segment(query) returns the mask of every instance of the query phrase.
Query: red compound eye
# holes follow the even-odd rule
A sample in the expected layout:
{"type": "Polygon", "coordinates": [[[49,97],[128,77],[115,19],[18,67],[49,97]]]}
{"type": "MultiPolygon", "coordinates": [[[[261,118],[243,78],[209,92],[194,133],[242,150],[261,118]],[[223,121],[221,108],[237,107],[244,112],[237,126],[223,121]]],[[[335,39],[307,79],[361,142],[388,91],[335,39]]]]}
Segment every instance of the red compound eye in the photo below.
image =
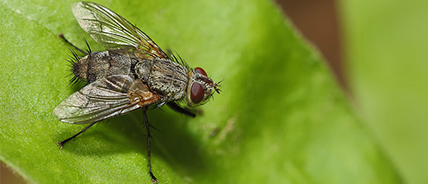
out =
{"type": "Polygon", "coordinates": [[[194,104],[197,104],[202,101],[204,96],[204,92],[201,84],[200,84],[196,82],[194,82],[191,87],[191,99],[194,104]]]}
{"type": "Polygon", "coordinates": [[[194,70],[195,73],[197,73],[201,74],[205,76],[207,76],[206,72],[201,68],[200,67],[196,67],[194,70]]]}

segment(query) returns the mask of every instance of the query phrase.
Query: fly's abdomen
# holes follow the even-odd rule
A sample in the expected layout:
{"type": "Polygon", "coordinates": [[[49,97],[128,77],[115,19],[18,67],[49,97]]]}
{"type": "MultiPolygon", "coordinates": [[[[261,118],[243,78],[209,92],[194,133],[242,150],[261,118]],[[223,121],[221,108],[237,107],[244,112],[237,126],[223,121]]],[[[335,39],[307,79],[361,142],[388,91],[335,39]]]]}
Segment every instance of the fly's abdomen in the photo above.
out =
{"type": "Polygon", "coordinates": [[[187,72],[187,68],[179,64],[169,60],[160,58],[156,58],[152,60],[148,60],[140,61],[135,67],[135,73],[144,83],[148,84],[149,88],[154,91],[158,92],[170,98],[170,100],[178,100],[183,98],[186,90],[188,79],[187,72]]]}
{"type": "Polygon", "coordinates": [[[103,51],[99,52],[92,52],[88,55],[82,58],[77,62],[73,64],[73,71],[74,75],[83,80],[85,80],[91,83],[107,76],[114,75],[119,75],[128,74],[132,77],[131,73],[131,69],[132,63],[136,63],[137,61],[135,58],[131,57],[127,54],[121,53],[117,51],[103,51]]]}

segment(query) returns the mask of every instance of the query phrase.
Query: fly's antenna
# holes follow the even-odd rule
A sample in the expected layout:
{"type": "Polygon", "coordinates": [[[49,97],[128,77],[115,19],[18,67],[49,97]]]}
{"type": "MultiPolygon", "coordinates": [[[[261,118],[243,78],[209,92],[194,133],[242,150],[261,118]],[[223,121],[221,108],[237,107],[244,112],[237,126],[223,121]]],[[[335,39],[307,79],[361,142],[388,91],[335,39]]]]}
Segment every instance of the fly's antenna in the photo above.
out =
{"type": "Polygon", "coordinates": [[[223,80],[219,81],[218,83],[214,83],[214,88],[217,93],[220,94],[221,91],[218,87],[222,86],[220,84],[223,80]]]}

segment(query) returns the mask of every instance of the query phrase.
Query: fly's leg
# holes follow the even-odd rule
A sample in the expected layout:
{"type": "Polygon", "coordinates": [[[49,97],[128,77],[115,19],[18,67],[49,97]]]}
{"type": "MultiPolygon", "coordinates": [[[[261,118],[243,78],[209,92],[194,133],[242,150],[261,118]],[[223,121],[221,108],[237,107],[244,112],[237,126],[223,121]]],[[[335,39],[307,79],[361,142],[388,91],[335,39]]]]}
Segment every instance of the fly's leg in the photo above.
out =
{"type": "Polygon", "coordinates": [[[188,109],[180,107],[177,103],[173,102],[168,102],[167,105],[173,110],[179,113],[189,116],[193,118],[196,117],[196,114],[192,112],[188,109]]]}
{"type": "MultiPolygon", "coordinates": [[[[57,36],[62,39],[68,44],[74,48],[78,51],[84,54],[84,55],[88,55],[88,52],[85,51],[79,48],[67,40],[62,33],[57,36]]],[[[87,41],[86,44],[88,45],[87,41]]],[[[89,51],[90,53],[90,48],[89,51]]],[[[89,49],[89,46],[88,47],[89,49]]]]}
{"type": "Polygon", "coordinates": [[[146,109],[143,108],[144,123],[145,125],[147,137],[147,153],[148,161],[149,173],[151,177],[151,181],[154,183],[158,183],[159,182],[152,172],[151,159],[150,142],[152,135],[151,137],[150,128],[150,124],[149,124],[146,112],[146,109]]]}
{"type": "Polygon", "coordinates": [[[94,122],[90,124],[83,129],[81,131],[74,135],[69,138],[62,141],[57,142],[58,146],[59,144],[60,149],[62,149],[64,144],[76,137],[84,132],[96,123],[98,122],[94,122]]]}

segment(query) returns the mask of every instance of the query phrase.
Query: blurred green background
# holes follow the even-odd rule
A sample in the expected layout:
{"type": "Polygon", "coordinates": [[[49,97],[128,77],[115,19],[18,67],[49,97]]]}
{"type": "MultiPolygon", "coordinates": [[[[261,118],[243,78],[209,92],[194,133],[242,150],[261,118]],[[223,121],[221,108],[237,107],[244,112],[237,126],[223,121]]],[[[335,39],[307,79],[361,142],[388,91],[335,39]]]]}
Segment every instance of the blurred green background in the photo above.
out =
{"type": "Polygon", "coordinates": [[[405,183],[428,183],[428,178],[428,107],[428,5],[428,1],[411,0],[407,1],[394,1],[382,0],[378,1],[356,0],[322,1],[306,0],[308,1],[281,1],[283,8],[303,34],[322,51],[356,111],[364,120],[364,125],[392,161],[405,183]]]}
{"type": "MultiPolygon", "coordinates": [[[[356,114],[367,134],[374,142],[382,154],[391,164],[390,169],[397,173],[399,179],[393,181],[416,184],[428,182],[428,151],[427,147],[428,133],[428,113],[426,109],[428,102],[428,88],[426,82],[428,78],[428,53],[426,49],[428,45],[428,1],[401,1],[403,2],[382,0],[376,1],[361,0],[321,1],[312,0],[300,1],[283,0],[274,2],[282,8],[284,14],[309,42],[319,49],[352,107],[352,111],[356,114]]],[[[0,183],[18,183],[20,178],[12,174],[3,165],[0,174],[0,183]]],[[[318,180],[308,180],[307,176],[302,176],[303,180],[294,178],[294,183],[310,183],[318,180]]],[[[2,1],[4,7],[8,7],[8,1],[2,1]]],[[[209,105],[216,106],[215,101],[209,105]]],[[[2,16],[2,24],[6,17],[2,16]]],[[[76,22],[70,22],[74,27],[76,22]]]]}

